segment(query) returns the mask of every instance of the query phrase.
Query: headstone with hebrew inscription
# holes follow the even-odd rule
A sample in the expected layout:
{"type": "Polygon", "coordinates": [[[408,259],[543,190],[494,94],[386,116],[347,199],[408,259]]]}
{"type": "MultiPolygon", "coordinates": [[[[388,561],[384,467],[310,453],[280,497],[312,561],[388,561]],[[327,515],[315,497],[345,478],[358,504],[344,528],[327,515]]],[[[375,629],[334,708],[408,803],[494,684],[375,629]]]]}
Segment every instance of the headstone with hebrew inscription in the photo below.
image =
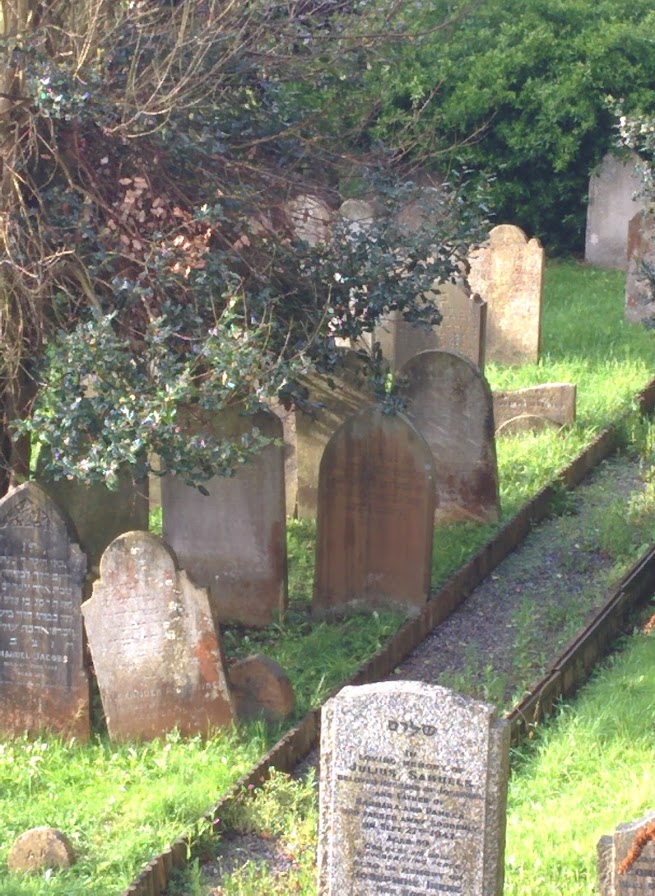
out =
{"type": "Polygon", "coordinates": [[[576,385],[568,383],[545,383],[513,390],[498,390],[493,392],[493,408],[496,433],[508,435],[529,431],[537,431],[550,427],[558,428],[574,423],[576,415],[576,385]]]}
{"type": "Polygon", "coordinates": [[[178,569],[173,553],[161,539],[147,532],[131,532],[118,537],[104,552],[100,566],[100,577],[94,584],[92,597],[81,605],[109,734],[115,740],[146,740],[161,736],[174,729],[185,735],[208,732],[233,721],[234,711],[216,631],[211,613],[206,589],[195,585],[183,570],[178,569]]]}
{"type": "Polygon", "coordinates": [[[348,419],[334,435],[325,450],[320,468],[313,609],[318,615],[343,612],[347,608],[366,609],[378,606],[392,606],[416,615],[428,600],[430,584],[435,492],[435,469],[431,451],[425,440],[403,414],[388,415],[374,405],[348,419]]]}
{"type": "Polygon", "coordinates": [[[308,387],[310,400],[316,409],[311,413],[299,410],[296,415],[297,497],[297,514],[302,519],[316,519],[319,470],[322,455],[330,438],[348,417],[371,404],[375,398],[372,390],[367,384],[362,361],[354,350],[338,349],[338,364],[328,377],[315,375],[305,378],[304,383],[308,387]]]}
{"type": "Polygon", "coordinates": [[[344,688],[323,707],[321,726],[320,816],[318,854],[319,896],[420,896],[433,893],[450,896],[501,896],[503,888],[503,865],[509,744],[508,722],[497,719],[492,706],[466,699],[442,687],[407,681],[344,688]]]}
{"type": "Polygon", "coordinates": [[[233,477],[216,476],[204,483],[208,496],[185,484],[182,477],[167,475],[162,480],[163,535],[174,550],[180,564],[197,583],[208,588],[215,622],[230,621],[252,626],[265,626],[286,609],[287,599],[287,568],[283,428],[280,418],[268,410],[245,416],[238,408],[230,408],[211,418],[202,414],[188,421],[189,432],[205,432],[218,439],[236,440],[255,429],[264,436],[276,440],[239,468],[233,477]]]}
{"type": "Polygon", "coordinates": [[[631,323],[642,323],[652,326],[655,322],[655,214],[640,212],[631,219],[628,228],[628,268],[626,280],[625,305],[625,320],[631,323]]]}
{"type": "Polygon", "coordinates": [[[585,260],[589,263],[613,269],[627,270],[628,225],[633,216],[646,208],[646,200],[637,196],[643,185],[638,169],[640,160],[636,153],[632,152],[621,157],[613,153],[608,153],[590,177],[585,246],[585,260]]]}
{"type": "Polygon", "coordinates": [[[652,836],[655,832],[655,812],[638,821],[618,825],[613,835],[602,837],[598,843],[597,852],[598,890],[599,896],[651,896],[655,891],[655,841],[652,836]],[[642,836],[649,832],[651,836],[642,836]]]}
{"type": "Polygon", "coordinates": [[[486,360],[509,365],[537,362],[539,357],[541,333],[544,251],[537,239],[528,239],[521,229],[512,225],[500,225],[493,228],[486,243],[469,254],[470,269],[468,280],[471,291],[480,295],[487,303],[486,360]]]}
{"type": "Polygon", "coordinates": [[[73,539],[69,523],[48,495],[31,481],[12,490],[0,502],[0,731],[11,736],[48,730],[85,740],[89,733],[89,686],[83,660],[82,590],[87,560],[73,539]]]}
{"type": "Polygon", "coordinates": [[[493,404],[491,391],[479,368],[468,359],[454,352],[434,350],[421,353],[406,363],[398,373],[399,394],[406,400],[405,413],[426,440],[433,454],[436,472],[436,519],[440,522],[476,521],[493,523],[499,519],[500,508],[497,461],[494,432],[493,404]]]}

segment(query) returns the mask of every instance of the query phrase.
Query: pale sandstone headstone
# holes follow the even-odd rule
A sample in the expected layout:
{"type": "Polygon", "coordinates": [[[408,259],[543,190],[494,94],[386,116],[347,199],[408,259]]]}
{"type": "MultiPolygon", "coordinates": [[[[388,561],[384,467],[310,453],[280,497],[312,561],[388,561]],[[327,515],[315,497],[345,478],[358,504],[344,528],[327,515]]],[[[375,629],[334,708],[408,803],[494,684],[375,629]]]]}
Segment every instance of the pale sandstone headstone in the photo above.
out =
{"type": "Polygon", "coordinates": [[[89,733],[89,686],[83,658],[82,592],[87,560],[73,539],[70,525],[50,497],[36,483],[28,482],[10,491],[0,502],[0,730],[7,734],[36,733],[43,729],[86,740],[89,733]]]}
{"type": "Polygon", "coordinates": [[[499,390],[493,392],[493,409],[496,434],[512,434],[530,431],[536,431],[550,426],[559,427],[573,424],[576,416],[576,385],[567,383],[548,383],[512,390],[499,390]]]}
{"type": "Polygon", "coordinates": [[[628,857],[637,837],[647,825],[655,825],[655,812],[635,822],[618,825],[613,835],[605,836],[599,840],[597,850],[598,890],[599,896],[651,896],[655,891],[655,843],[651,840],[644,845],[642,850],[626,870],[621,871],[620,866],[628,857]]]}
{"type": "Polygon", "coordinates": [[[286,211],[295,236],[312,246],[328,242],[330,238],[331,229],[333,218],[333,212],[324,200],[317,196],[302,194],[297,196],[286,204],[286,211]]]}
{"type": "Polygon", "coordinates": [[[544,251],[537,239],[528,239],[521,229],[512,225],[500,225],[493,228],[486,243],[469,255],[470,271],[467,279],[472,292],[480,295],[487,303],[486,360],[504,364],[519,364],[538,361],[540,348],[543,286],[544,251]]]}
{"type": "Polygon", "coordinates": [[[108,547],[101,560],[100,577],[94,584],[92,597],[81,606],[110,738],[118,740],[146,740],[162,736],[176,728],[184,735],[210,732],[213,728],[230,724],[235,716],[219,644],[211,613],[206,589],[196,586],[183,570],[178,569],[173,552],[161,539],[147,532],[131,532],[121,536],[108,547]]]}
{"type": "Polygon", "coordinates": [[[322,456],[329,439],[348,417],[374,402],[374,394],[366,382],[362,362],[355,352],[348,349],[340,349],[338,366],[328,375],[314,375],[306,378],[304,383],[309,390],[309,399],[319,407],[312,415],[301,410],[296,412],[297,483],[297,512],[300,519],[316,519],[319,468],[322,456]]]}
{"type": "Polygon", "coordinates": [[[293,712],[295,704],[295,697],[292,685],[287,674],[277,662],[260,654],[254,654],[236,662],[228,668],[228,677],[236,708],[236,714],[240,721],[247,721],[260,717],[272,722],[279,722],[289,717],[293,712]]]}
{"type": "Polygon", "coordinates": [[[354,199],[348,199],[343,202],[339,210],[339,214],[342,219],[349,222],[349,228],[352,233],[358,233],[376,220],[376,209],[374,203],[368,200],[354,199]]]}
{"type": "Polygon", "coordinates": [[[436,473],[436,519],[440,522],[476,521],[496,522],[499,518],[500,509],[492,395],[488,384],[475,364],[457,353],[431,349],[416,356],[402,367],[398,374],[399,394],[407,401],[405,413],[428,443],[434,457],[436,473]]]}
{"type": "Polygon", "coordinates": [[[296,431],[296,411],[292,408],[286,408],[280,403],[271,408],[272,412],[276,414],[282,423],[285,493],[285,501],[286,515],[293,518],[297,517],[298,475],[297,444],[296,431]]]}
{"type": "MultiPolygon", "coordinates": [[[[400,311],[394,310],[380,319],[374,333],[375,342],[378,342],[383,355],[394,373],[398,371],[406,361],[422,351],[437,347],[439,325],[433,326],[406,321],[400,311]]],[[[438,300],[435,296],[435,303],[439,305],[438,300]]]]}
{"type": "Polygon", "coordinates": [[[344,688],[322,709],[319,842],[318,849],[319,896],[415,896],[431,893],[447,896],[502,896],[506,798],[509,758],[509,725],[496,717],[493,707],[466,699],[442,687],[407,681],[344,688]]]}
{"type": "Polygon", "coordinates": [[[348,419],[333,436],[326,448],[320,465],[313,609],[316,614],[339,613],[349,608],[366,609],[381,606],[392,606],[417,614],[428,599],[430,585],[436,475],[431,451],[425,440],[403,414],[387,415],[378,407],[373,406],[348,419]]]}
{"type": "Polygon", "coordinates": [[[42,825],[24,832],[13,843],[8,853],[7,864],[10,872],[33,873],[38,873],[48,869],[66,869],[75,863],[75,853],[70,841],[60,830],[42,825]]]}
{"type": "Polygon", "coordinates": [[[632,152],[624,158],[608,152],[600,165],[590,176],[585,245],[585,260],[590,263],[613,269],[627,270],[628,224],[635,214],[646,208],[645,198],[634,198],[643,186],[637,167],[640,159],[636,153],[632,152]]]}
{"type": "Polygon", "coordinates": [[[210,495],[205,495],[184,483],[182,477],[167,475],[162,480],[163,536],[174,550],[180,564],[197,583],[210,589],[210,599],[216,623],[230,621],[253,626],[265,626],[285,610],[287,602],[287,567],[283,429],[281,420],[272,412],[260,411],[253,415],[244,415],[235,407],[212,417],[198,417],[188,423],[189,431],[205,432],[219,438],[235,440],[255,428],[264,436],[275,439],[277,443],[268,445],[254,458],[240,466],[233,477],[216,476],[203,484],[210,495]]]}
{"type": "Polygon", "coordinates": [[[631,323],[645,323],[652,325],[655,321],[655,215],[644,212],[640,212],[630,220],[628,230],[628,269],[626,281],[625,306],[625,320],[631,323]],[[649,282],[644,268],[649,268],[654,282],[649,282]]]}

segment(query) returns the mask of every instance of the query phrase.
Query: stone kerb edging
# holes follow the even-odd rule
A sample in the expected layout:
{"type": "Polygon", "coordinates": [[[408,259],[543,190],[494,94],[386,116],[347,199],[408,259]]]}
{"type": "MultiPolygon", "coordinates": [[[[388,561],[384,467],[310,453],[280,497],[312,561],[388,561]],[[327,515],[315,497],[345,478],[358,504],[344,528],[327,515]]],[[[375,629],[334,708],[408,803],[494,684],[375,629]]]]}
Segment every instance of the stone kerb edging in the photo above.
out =
{"type": "MultiPolygon", "coordinates": [[[[615,451],[618,445],[618,425],[628,415],[626,411],[615,424],[606,428],[588,445],[546,486],[529,501],[462,567],[455,573],[428,602],[420,615],[406,622],[395,635],[349,678],[330,693],[330,698],[345,686],[372,683],[388,676],[438,624],[444,621],[525,537],[533,526],[545,518],[562,486],[568,489],[576,487],[590,470],[615,451]]],[[[618,590],[583,634],[574,639],[553,668],[507,716],[512,724],[512,738],[514,742],[546,715],[559,695],[572,693],[585,677],[622,625],[615,626],[614,616],[618,613],[622,624],[629,607],[648,596],[648,588],[655,583],[655,546],[632,569],[622,581],[618,590]],[[590,636],[593,640],[586,654],[590,636]]],[[[269,777],[271,768],[288,773],[320,743],[320,708],[311,711],[268,752],[253,769],[243,776],[203,818],[213,823],[223,815],[226,808],[250,785],[256,786],[269,777]]],[[[149,862],[122,896],[162,896],[172,867],[182,867],[190,857],[192,837],[188,834],[181,836],[161,854],[149,862]]],[[[636,395],[635,404],[642,415],[652,414],[655,407],[655,377],[636,395]]]]}

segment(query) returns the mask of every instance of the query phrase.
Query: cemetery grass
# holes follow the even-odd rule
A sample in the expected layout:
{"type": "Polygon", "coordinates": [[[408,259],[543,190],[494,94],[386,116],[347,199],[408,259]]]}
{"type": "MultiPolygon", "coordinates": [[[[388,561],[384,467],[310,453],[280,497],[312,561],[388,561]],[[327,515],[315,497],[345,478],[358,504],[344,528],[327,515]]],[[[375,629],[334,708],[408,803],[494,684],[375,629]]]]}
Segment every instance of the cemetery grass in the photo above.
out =
{"type": "MultiPolygon", "coordinates": [[[[224,732],[209,740],[169,738],[143,746],[115,746],[97,733],[89,745],[66,746],[55,740],[0,742],[0,896],[32,896],[89,893],[115,896],[130,883],[144,863],[186,829],[277,739],[283,729],[252,724],[238,733],[224,732]],[[65,874],[27,878],[6,878],[3,869],[10,844],[22,829],[46,823],[64,829],[78,848],[80,862],[65,874]]],[[[651,378],[655,334],[623,323],[623,275],[564,262],[548,265],[545,292],[542,362],[512,371],[491,366],[485,371],[493,388],[510,388],[542,382],[567,381],[578,383],[578,421],[569,431],[503,438],[498,444],[503,521],[508,518],[628,406],[631,398],[651,378]]],[[[400,626],[401,616],[389,611],[316,624],[309,616],[313,562],[314,527],[296,520],[289,525],[290,607],[287,615],[265,630],[225,629],[224,642],[229,661],[259,650],[276,659],[289,673],[297,695],[296,720],[338,686],[400,626]]],[[[496,527],[465,525],[440,529],[435,540],[433,583],[435,588],[474,553],[496,527]]],[[[650,431],[633,417],[623,424],[626,445],[637,435],[646,456],[653,446],[650,431]]],[[[236,893],[310,892],[290,882],[289,889],[276,889],[269,881],[261,889],[223,890],[236,893]]],[[[293,825],[305,817],[294,808],[284,842],[294,838],[293,825]]],[[[290,862],[303,865],[298,856],[311,855],[311,847],[299,845],[290,862]]],[[[191,896],[194,884],[189,876],[180,892],[191,896]]],[[[567,497],[563,495],[556,511],[566,511],[567,497]]],[[[205,832],[201,828],[193,834],[202,844],[205,832]]]]}

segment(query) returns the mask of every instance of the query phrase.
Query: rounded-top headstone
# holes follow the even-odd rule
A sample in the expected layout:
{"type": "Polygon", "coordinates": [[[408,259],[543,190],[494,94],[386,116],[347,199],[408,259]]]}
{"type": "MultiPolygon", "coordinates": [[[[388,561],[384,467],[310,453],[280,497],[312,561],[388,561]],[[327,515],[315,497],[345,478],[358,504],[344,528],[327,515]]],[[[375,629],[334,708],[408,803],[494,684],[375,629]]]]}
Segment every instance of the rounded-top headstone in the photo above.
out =
{"type": "Polygon", "coordinates": [[[75,855],[72,845],[67,837],[59,830],[46,826],[42,826],[25,831],[14,842],[9,851],[7,862],[10,872],[29,872],[36,873],[49,869],[68,869],[75,861],[75,855]]]}
{"type": "Polygon", "coordinates": [[[289,677],[281,666],[273,660],[260,654],[254,654],[234,663],[228,670],[228,676],[234,699],[238,718],[242,721],[247,721],[261,716],[272,723],[287,719],[293,712],[295,705],[295,696],[289,677]]]}

